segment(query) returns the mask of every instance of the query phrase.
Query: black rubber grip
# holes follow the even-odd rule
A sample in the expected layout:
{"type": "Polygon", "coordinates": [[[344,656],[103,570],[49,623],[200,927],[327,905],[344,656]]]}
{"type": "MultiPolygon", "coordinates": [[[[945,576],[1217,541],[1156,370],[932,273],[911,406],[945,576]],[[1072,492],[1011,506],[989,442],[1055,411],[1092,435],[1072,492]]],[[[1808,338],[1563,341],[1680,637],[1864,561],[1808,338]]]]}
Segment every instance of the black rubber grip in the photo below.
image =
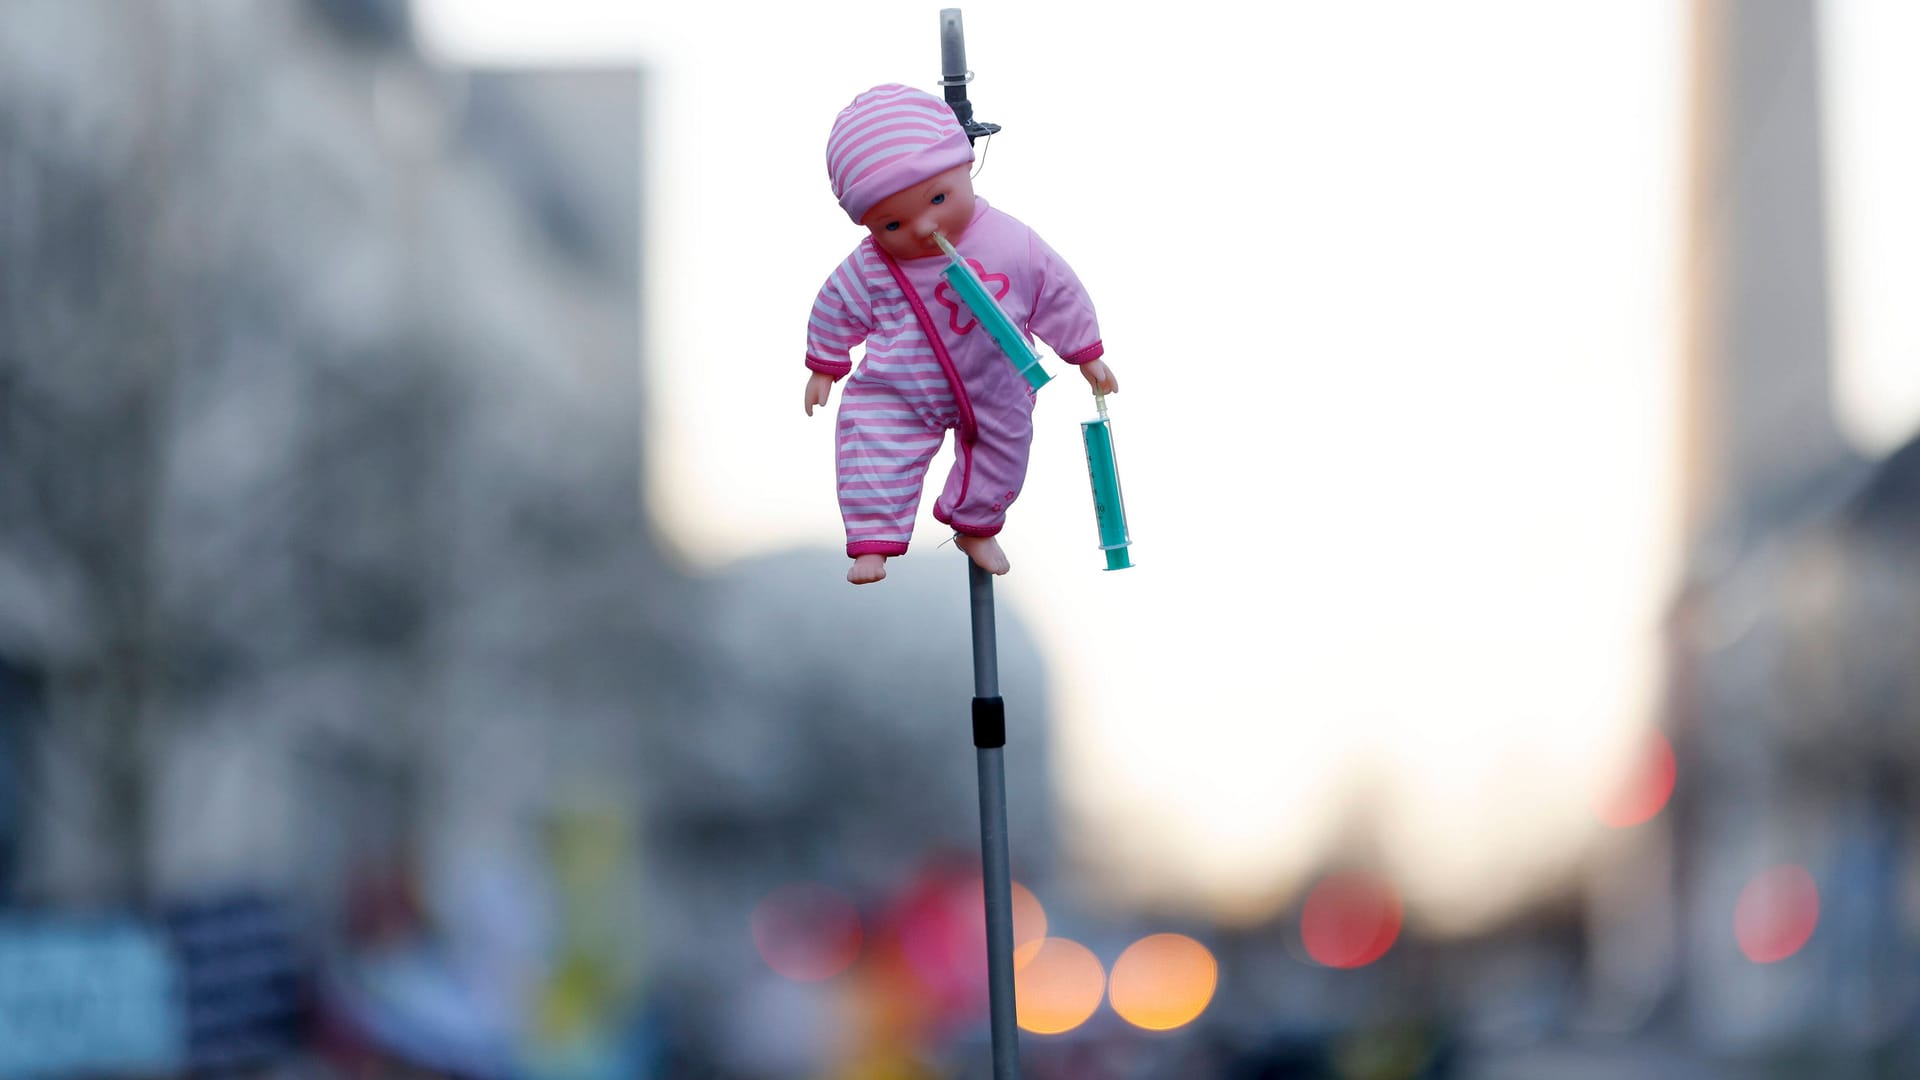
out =
{"type": "Polygon", "coordinates": [[[1005,709],[1002,697],[995,696],[988,698],[975,697],[972,702],[973,735],[975,747],[983,749],[1000,748],[1006,745],[1005,709]]]}

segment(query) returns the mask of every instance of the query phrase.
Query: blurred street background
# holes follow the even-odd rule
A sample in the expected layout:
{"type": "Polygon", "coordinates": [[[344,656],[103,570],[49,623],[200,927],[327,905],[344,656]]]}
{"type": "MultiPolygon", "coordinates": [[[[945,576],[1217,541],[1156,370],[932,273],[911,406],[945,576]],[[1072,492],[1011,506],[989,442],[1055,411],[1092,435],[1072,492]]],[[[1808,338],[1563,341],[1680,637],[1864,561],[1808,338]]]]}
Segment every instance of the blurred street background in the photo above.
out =
{"type": "MultiPolygon", "coordinates": [[[[850,588],[832,490],[831,420],[801,415],[803,328],[815,289],[860,235],[834,207],[819,161],[833,113],[871,84],[938,79],[937,3],[634,5],[581,0],[9,0],[0,6],[0,1080],[208,1077],[524,1080],[984,1080],[990,1072],[964,560],[929,518],[881,585],[850,588]]],[[[1677,0],[1158,6],[988,0],[965,5],[977,116],[1000,124],[975,186],[1066,254],[1101,307],[1137,568],[1103,574],[1075,428],[1092,409],[1063,378],[1041,396],[1030,491],[1004,537],[1015,568],[998,586],[1022,1056],[1030,1080],[1531,1080],[1920,1077],[1920,671],[1920,71],[1920,9],[1899,0],[1677,0]]]]}

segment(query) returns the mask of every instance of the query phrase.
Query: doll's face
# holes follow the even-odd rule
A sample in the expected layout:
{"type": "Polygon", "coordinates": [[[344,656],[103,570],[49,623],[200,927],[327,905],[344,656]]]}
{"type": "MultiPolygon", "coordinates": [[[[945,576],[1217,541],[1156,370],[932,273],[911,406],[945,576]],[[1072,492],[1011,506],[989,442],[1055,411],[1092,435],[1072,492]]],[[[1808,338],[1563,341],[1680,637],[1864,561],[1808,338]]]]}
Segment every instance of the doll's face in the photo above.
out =
{"type": "Polygon", "coordinates": [[[968,164],[957,167],[899,192],[876,204],[860,222],[871,231],[881,249],[896,259],[915,259],[943,254],[932,237],[936,231],[955,243],[973,218],[976,204],[969,174],[972,166],[968,164]]]}

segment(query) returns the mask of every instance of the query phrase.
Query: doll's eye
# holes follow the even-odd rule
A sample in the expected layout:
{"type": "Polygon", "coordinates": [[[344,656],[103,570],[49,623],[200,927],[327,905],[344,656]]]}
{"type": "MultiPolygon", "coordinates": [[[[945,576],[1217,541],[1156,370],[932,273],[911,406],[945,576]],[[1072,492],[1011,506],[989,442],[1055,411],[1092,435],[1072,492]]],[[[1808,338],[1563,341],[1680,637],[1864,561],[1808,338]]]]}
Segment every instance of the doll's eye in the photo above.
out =
{"type": "Polygon", "coordinates": [[[946,199],[946,195],[943,193],[934,195],[931,201],[936,205],[944,203],[946,199]]]}
{"type": "Polygon", "coordinates": [[[886,231],[897,231],[900,225],[899,221],[896,221],[887,223],[885,227],[886,231]]]}

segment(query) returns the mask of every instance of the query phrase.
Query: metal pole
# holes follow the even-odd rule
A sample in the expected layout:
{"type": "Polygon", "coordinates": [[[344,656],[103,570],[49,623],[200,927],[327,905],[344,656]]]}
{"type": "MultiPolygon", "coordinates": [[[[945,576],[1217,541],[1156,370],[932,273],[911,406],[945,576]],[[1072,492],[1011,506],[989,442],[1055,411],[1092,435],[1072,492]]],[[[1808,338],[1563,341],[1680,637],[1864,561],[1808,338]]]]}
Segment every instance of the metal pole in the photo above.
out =
{"type": "Polygon", "coordinates": [[[972,145],[982,135],[989,136],[1001,130],[1001,126],[976,120],[973,115],[973,107],[968,98],[967,87],[971,74],[966,63],[962,14],[959,8],[945,8],[940,11],[942,60],[942,84],[945,99],[972,145]]]}
{"type": "Polygon", "coordinates": [[[1011,884],[1003,758],[1005,739],[1004,705],[998,688],[997,649],[991,575],[969,559],[969,574],[975,683],[973,722],[979,781],[983,877],[987,938],[990,1016],[995,1080],[1019,1080],[1018,1033],[1014,982],[1011,884]]]}
{"type": "MultiPolygon", "coordinates": [[[[1004,773],[1005,715],[998,684],[997,649],[991,575],[968,559],[975,687],[972,711],[978,773],[993,1072],[994,1080],[1019,1080],[1018,1031],[1014,980],[1011,883],[1004,773]]],[[[946,101],[971,142],[1001,128],[975,120],[966,90],[972,75],[966,66],[962,16],[959,8],[941,9],[942,85],[946,101]]]]}

